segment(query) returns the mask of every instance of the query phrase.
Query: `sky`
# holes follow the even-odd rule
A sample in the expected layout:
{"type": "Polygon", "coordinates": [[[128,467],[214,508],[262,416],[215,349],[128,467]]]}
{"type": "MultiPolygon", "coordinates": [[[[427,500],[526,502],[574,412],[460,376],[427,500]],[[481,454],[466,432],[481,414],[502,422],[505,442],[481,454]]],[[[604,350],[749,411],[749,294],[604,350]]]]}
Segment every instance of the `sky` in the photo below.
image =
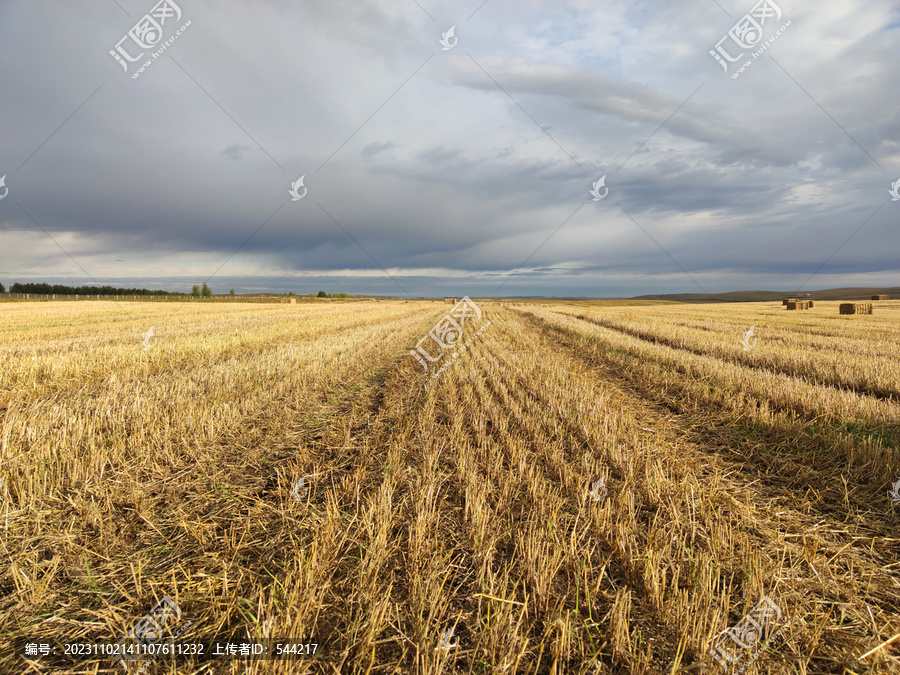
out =
{"type": "Polygon", "coordinates": [[[900,4],[881,0],[813,2],[718,0],[636,2],[612,0],[173,0],[0,0],[0,283],[40,282],[185,290],[204,281],[216,292],[340,292],[408,297],[628,297],[640,294],[900,285],[900,198],[900,114],[900,4]]]}

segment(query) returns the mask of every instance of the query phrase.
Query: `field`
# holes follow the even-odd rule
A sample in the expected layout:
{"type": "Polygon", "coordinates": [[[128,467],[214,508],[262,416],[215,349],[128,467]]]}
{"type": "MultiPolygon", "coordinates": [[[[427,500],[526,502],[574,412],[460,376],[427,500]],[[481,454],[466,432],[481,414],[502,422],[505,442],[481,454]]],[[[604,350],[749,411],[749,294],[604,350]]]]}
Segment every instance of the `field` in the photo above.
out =
{"type": "Polygon", "coordinates": [[[7,564],[0,567],[0,673],[124,673],[110,656],[24,658],[13,641],[116,642],[166,595],[179,606],[164,634],[184,624],[183,642],[229,637],[317,639],[317,657],[303,660],[143,659],[147,673],[725,673],[710,652],[766,595],[777,607],[754,651],[741,650],[732,670],[750,673],[900,673],[900,585],[900,507],[887,493],[900,476],[900,301],[879,301],[872,316],[840,316],[837,302],[817,302],[811,310],[787,312],[779,302],[726,304],[477,302],[484,314],[464,324],[467,347],[446,350],[435,379],[408,353],[453,306],[425,300],[284,305],[94,302],[0,303],[0,541],[7,564]]]}

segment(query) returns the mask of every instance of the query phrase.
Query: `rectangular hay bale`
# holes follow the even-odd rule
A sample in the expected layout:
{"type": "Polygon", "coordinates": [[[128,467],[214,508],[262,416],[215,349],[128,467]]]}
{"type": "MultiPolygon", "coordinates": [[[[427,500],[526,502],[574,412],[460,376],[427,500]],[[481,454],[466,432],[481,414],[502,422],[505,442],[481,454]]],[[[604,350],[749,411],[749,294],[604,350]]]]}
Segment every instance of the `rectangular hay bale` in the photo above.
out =
{"type": "Polygon", "coordinates": [[[873,312],[873,307],[872,303],[842,303],[839,308],[840,314],[855,315],[853,314],[864,315],[871,315],[873,312]]]}
{"type": "Polygon", "coordinates": [[[805,301],[795,300],[793,301],[789,301],[785,304],[788,310],[797,310],[808,309],[810,306],[810,301],[805,301]]]}
{"type": "Polygon", "coordinates": [[[889,296],[885,294],[878,294],[876,295],[872,295],[871,298],[873,300],[888,300],[889,296]]]}

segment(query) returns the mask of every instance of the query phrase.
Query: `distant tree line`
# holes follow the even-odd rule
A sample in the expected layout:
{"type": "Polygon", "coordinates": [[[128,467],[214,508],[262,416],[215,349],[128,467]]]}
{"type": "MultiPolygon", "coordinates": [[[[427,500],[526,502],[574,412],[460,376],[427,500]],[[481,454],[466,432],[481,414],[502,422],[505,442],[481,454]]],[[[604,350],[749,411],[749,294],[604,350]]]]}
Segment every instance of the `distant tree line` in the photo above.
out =
{"type": "MultiPolygon", "coordinates": [[[[206,282],[202,283],[202,288],[198,285],[194,285],[192,289],[192,297],[203,297],[205,298],[212,297],[213,294],[211,290],[208,286],[206,282]]],[[[233,295],[233,288],[231,293],[233,295]]]]}
{"type": "MultiPolygon", "coordinates": [[[[162,296],[173,295],[186,295],[186,293],[133,288],[129,289],[106,286],[86,286],[72,287],[58,284],[38,283],[13,283],[9,292],[14,293],[73,295],[158,295],[162,296]]],[[[190,295],[196,298],[212,298],[213,292],[205,281],[202,285],[193,285],[190,295]]],[[[310,294],[306,297],[337,298],[349,298],[356,297],[345,293],[335,293],[329,294],[324,291],[320,291],[316,294],[310,294]]],[[[4,285],[0,282],[0,293],[6,293],[4,285]]],[[[235,292],[233,288],[229,291],[229,295],[235,296],[235,292]]],[[[289,292],[289,296],[296,296],[295,292],[289,292]]]]}
{"type": "Polygon", "coordinates": [[[355,297],[344,293],[338,293],[328,294],[323,291],[319,291],[317,295],[310,294],[309,297],[339,298],[344,298],[355,297]]]}
{"type": "MultiPolygon", "coordinates": [[[[104,286],[100,287],[90,286],[71,287],[57,284],[37,283],[13,283],[10,288],[10,292],[17,293],[76,295],[181,295],[183,293],[171,293],[161,290],[115,288],[111,286],[104,286]]],[[[4,286],[0,283],[0,292],[5,292],[4,286]]]]}

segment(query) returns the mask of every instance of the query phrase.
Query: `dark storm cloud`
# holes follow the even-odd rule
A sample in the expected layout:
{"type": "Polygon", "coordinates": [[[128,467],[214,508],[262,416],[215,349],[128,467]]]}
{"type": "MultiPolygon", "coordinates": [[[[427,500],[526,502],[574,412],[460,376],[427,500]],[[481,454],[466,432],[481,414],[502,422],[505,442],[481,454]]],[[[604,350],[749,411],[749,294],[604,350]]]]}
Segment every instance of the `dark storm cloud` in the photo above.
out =
{"type": "Polygon", "coordinates": [[[489,294],[530,256],[503,293],[558,295],[619,295],[697,289],[671,257],[710,290],[792,286],[821,264],[880,205],[884,206],[817,275],[817,286],[886,283],[897,276],[897,204],[886,192],[900,174],[900,107],[896,69],[897,9],[887,1],[797,7],[779,3],[791,25],[737,81],[727,77],[708,52],[753,3],[729,2],[727,14],[713,3],[687,7],[634,2],[556,4],[491,0],[469,18],[478,5],[399,3],[361,0],[178,2],[190,26],[135,80],[108,53],[155,3],[138,0],[64,2],[12,0],[0,5],[0,78],[4,131],[0,138],[0,172],[11,192],[0,204],[2,281],[87,281],[72,257],[98,282],[120,284],[139,278],[154,287],[206,279],[214,270],[225,286],[297,290],[329,279],[332,291],[398,293],[380,264],[415,295],[489,294]],[[588,190],[604,174],[610,196],[594,203],[588,190]],[[444,51],[437,40],[454,24],[459,45],[444,51]],[[302,175],[309,194],[294,203],[288,189],[302,175]]]}

